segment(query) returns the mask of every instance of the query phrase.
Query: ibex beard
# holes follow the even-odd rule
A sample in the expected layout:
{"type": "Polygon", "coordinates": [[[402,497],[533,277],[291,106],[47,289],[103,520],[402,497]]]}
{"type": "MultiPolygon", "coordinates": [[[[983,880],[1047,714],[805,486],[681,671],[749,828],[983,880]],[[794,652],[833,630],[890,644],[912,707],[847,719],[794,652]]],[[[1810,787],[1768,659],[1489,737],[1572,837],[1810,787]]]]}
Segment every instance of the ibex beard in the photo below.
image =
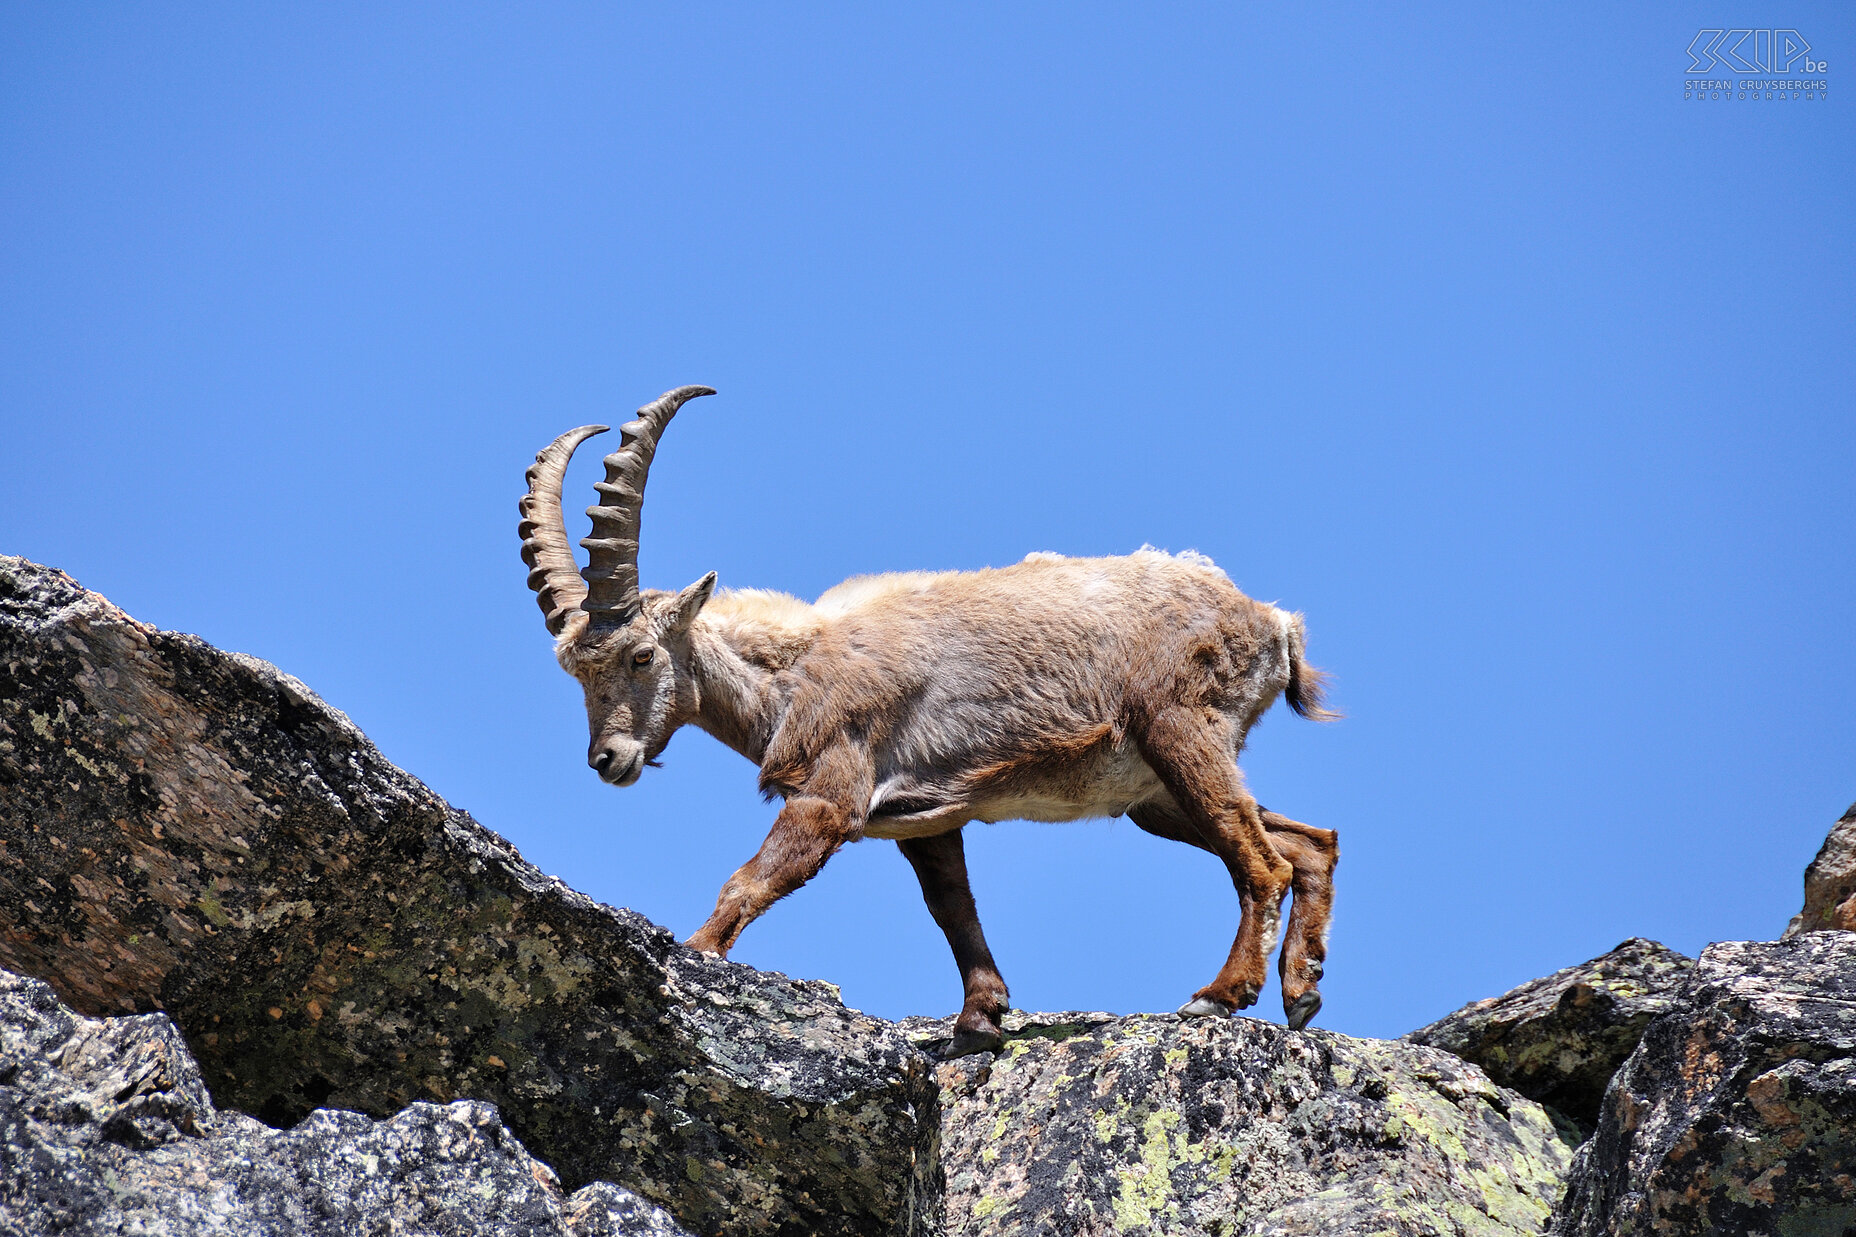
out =
{"type": "Polygon", "coordinates": [[[1240,926],[1223,969],[1178,1012],[1221,1017],[1257,1001],[1287,894],[1295,894],[1279,965],[1286,1018],[1298,1030],[1317,1013],[1338,848],[1336,834],[1262,810],[1247,790],[1236,761],[1250,727],[1281,696],[1301,715],[1322,720],[1321,675],[1305,662],[1302,616],[1247,598],[1206,557],[1144,549],[1126,557],[1078,558],[1036,553],[1009,567],[968,572],[904,573],[852,578],[811,603],[754,588],[717,592],[714,572],[679,592],[639,589],[637,558],[642,495],[658,439],[682,403],[713,390],[686,385],[641,408],[606,465],[584,572],[577,571],[560,508],[562,480],[574,448],[606,426],[569,430],[538,455],[521,505],[523,556],[563,667],[583,685],[590,724],[589,765],[611,785],[633,785],[681,726],[693,723],[759,765],[762,791],[785,801],[765,843],[724,885],[713,913],[687,944],[724,957],[750,922],[814,876],[841,845],[865,837],[896,839],[954,953],[966,993],[951,1053],[997,1050],[1009,994],[982,933],[965,866],[961,829],[968,823],[1021,819],[1055,822],[1126,815],[1145,831],[1210,851],[1227,865],[1241,904],[1240,926]]]}

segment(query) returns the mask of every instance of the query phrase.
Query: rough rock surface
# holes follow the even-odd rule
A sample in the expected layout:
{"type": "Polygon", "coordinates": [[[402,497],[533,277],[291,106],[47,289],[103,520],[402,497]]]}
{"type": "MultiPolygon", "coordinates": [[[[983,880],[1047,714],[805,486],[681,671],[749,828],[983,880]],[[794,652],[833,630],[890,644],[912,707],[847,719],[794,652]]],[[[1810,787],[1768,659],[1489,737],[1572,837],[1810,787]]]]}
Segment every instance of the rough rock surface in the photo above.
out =
{"type": "Polygon", "coordinates": [[[616,1186],[598,1182],[565,1199],[551,1169],[530,1157],[488,1104],[472,1101],[412,1105],[384,1123],[350,1112],[319,1110],[285,1133],[239,1113],[217,1113],[181,1035],[160,1013],[92,1021],[71,1014],[45,984],[0,971],[0,1234],[9,1237],[157,1232],[176,1237],[234,1232],[262,1237],[394,1232],[526,1237],[688,1237],[664,1212],[616,1186]]]}
{"type": "Polygon", "coordinates": [[[1578,1153],[1555,1232],[1576,1237],[1703,1233],[1774,1237],[1831,1237],[1856,1231],[1856,935],[1812,932],[1784,942],[1713,944],[1702,953],[1689,990],[1675,1011],[1653,1023],[1606,1095],[1598,1130],[1578,1153]]]}
{"type": "Polygon", "coordinates": [[[1817,856],[1807,869],[1804,878],[1804,904],[1799,914],[1794,917],[1784,934],[1787,939],[1804,932],[1827,930],[1856,931],[1856,805],[1852,805],[1832,828],[1817,856]]]}
{"type": "Polygon", "coordinates": [[[1596,1125],[1600,1104],[1610,1078],[1628,1058],[1652,1020],[1673,1008],[1695,961],[1654,941],[1633,937],[1599,958],[1526,983],[1503,995],[1474,1002],[1443,1019],[1403,1036],[1404,1041],[1440,1048],[1481,1067],[1493,1081],[1557,1110],[1588,1132],[1596,1125]]]}
{"type": "MultiPolygon", "coordinates": [[[[702,1234],[861,1234],[933,1232],[937,1202],[933,1068],[894,1026],[846,1009],[828,984],[798,983],[692,953],[642,917],[595,903],[532,868],[507,844],[386,761],[344,716],[272,666],[138,623],[57,571],[0,556],[0,966],[48,980],[67,1004],[90,1016],[166,1010],[181,1027],[216,1103],[286,1127],[327,1106],[388,1118],[415,1101],[487,1100],[570,1187],[605,1179],[638,1191],[702,1234]]],[[[453,1120],[422,1108],[415,1124],[453,1120]]]]}
{"type": "MultiPolygon", "coordinates": [[[[1514,1092],[1497,1088],[1477,1069],[1440,1050],[1313,1031],[1300,1032],[1244,1018],[1178,1020],[1173,1015],[1011,1014],[1004,1051],[941,1064],[947,1233],[969,1237],[1114,1234],[1279,1235],[1531,1234],[1540,1231],[1558,1198],[1573,1148],[1545,1110],[1514,1092]]],[[[951,1023],[912,1020],[904,1025],[931,1050],[951,1033],[951,1023]]]]}

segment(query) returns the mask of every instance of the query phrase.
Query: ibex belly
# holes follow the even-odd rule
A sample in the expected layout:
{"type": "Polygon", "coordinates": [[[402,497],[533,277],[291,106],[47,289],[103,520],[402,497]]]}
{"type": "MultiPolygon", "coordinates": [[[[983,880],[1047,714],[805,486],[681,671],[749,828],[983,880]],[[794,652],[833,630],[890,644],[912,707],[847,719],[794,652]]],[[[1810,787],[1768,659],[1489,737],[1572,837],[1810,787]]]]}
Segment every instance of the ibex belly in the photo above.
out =
{"type": "Polygon", "coordinates": [[[863,833],[868,837],[901,838],[927,836],[955,829],[970,821],[1026,820],[1052,823],[1119,816],[1131,807],[1164,793],[1162,783],[1129,742],[1101,746],[1079,759],[1028,760],[1014,767],[994,770],[976,786],[935,784],[902,775],[881,783],[863,833]]]}

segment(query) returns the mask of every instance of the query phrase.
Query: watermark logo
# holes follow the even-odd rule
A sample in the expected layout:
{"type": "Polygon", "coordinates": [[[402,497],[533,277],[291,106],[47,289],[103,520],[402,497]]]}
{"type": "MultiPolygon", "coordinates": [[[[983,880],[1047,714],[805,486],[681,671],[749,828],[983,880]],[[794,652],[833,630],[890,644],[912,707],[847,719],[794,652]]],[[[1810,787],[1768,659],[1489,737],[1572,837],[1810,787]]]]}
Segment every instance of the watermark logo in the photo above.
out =
{"type": "Polygon", "coordinates": [[[1683,99],[1702,101],[1757,102],[1828,99],[1827,63],[1798,30],[1787,28],[1705,28],[1698,31],[1686,49],[1689,60],[1683,83],[1683,99]],[[1733,76],[1709,78],[1708,74],[1727,74],[1733,76]]]}

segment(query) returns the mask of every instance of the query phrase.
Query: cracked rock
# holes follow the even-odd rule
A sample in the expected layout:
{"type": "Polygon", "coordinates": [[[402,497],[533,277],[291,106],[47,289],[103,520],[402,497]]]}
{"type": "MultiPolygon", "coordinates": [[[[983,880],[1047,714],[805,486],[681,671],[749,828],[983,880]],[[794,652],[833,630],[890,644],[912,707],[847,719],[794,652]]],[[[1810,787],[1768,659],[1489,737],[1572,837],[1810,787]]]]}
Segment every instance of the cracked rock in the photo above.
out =
{"type": "Polygon", "coordinates": [[[1818,854],[1806,870],[1804,881],[1804,905],[1783,934],[1788,938],[1804,932],[1831,930],[1856,931],[1856,804],[1852,806],[1833,827],[1818,854]]]}
{"type": "Polygon", "coordinates": [[[1715,944],[1703,951],[1679,1007],[1652,1024],[1606,1094],[1597,1131],[1579,1151],[1555,1231],[1568,1237],[1623,1237],[1656,1234],[1838,1235],[1856,1231],[1856,935],[1814,932],[1781,942],[1715,944]]]}
{"type": "MultiPolygon", "coordinates": [[[[0,966],[49,981],[65,1004],[90,1017],[165,1011],[179,1027],[214,1104],[289,1129],[318,1109],[337,1108],[439,1132],[481,1110],[445,1107],[464,1097],[496,1105],[516,1136],[571,1188],[609,1180],[663,1206],[691,1231],[753,1235],[917,1234],[935,1229],[937,1116],[932,1066],[893,1025],[845,1008],[834,989],[695,954],[643,917],[596,903],[533,868],[507,843],[391,764],[345,716],[269,664],[142,624],[56,570],[0,556],[0,966]]],[[[113,1145],[156,1155],[199,1120],[203,1096],[183,1089],[143,1109],[114,1111],[113,1145]]],[[[375,1139],[342,1115],[316,1117],[331,1139],[375,1139]]]]}
{"type": "Polygon", "coordinates": [[[356,1233],[434,1233],[472,1237],[688,1237],[664,1212],[616,1186],[599,1182],[566,1199],[551,1169],[531,1157],[487,1103],[413,1104],[383,1123],[352,1112],[316,1110],[290,1131],[278,1131],[242,1114],[217,1112],[174,1024],[160,1013],[92,1021],[72,1013],[44,983],[0,971],[0,1233],[8,1237],[141,1233],[181,1237],[232,1232],[259,1237],[349,1237],[356,1233]]]}
{"type": "Polygon", "coordinates": [[[1596,1125],[1600,1104],[1610,1078],[1630,1055],[1652,1020],[1673,1008],[1695,961],[1654,941],[1634,937],[1598,958],[1522,985],[1501,996],[1474,1002],[1441,1020],[1404,1036],[1403,1041],[1440,1048],[1481,1067],[1494,1080],[1560,1112],[1588,1132],[1596,1125]]]}
{"type": "MultiPolygon", "coordinates": [[[[1005,1021],[1006,1043],[1001,1053],[959,1058],[941,1065],[947,1233],[969,1237],[1091,1237],[1125,1233],[1227,1237],[1326,1237],[1538,1233],[1559,1197],[1572,1149],[1562,1129],[1540,1105],[1491,1083],[1479,1069],[1439,1050],[1315,1031],[1297,1032],[1251,1019],[1012,1013],[1005,1021]]],[[[951,1022],[912,1020],[904,1025],[931,1051],[951,1036],[951,1022]]]]}

